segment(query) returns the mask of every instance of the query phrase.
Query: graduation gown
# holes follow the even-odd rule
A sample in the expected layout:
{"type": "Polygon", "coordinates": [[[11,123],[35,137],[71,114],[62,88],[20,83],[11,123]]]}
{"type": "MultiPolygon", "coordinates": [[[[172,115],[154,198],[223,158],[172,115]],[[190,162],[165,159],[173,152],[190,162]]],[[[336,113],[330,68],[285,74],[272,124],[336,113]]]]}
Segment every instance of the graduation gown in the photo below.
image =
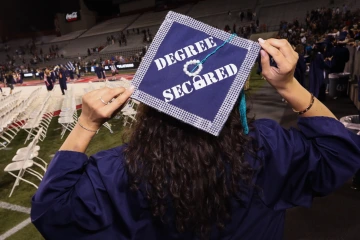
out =
{"type": "Polygon", "coordinates": [[[106,77],[104,69],[101,67],[100,68],[100,72],[103,79],[107,78],[106,77]]]}
{"type": "MultiPolygon", "coordinates": [[[[315,196],[325,196],[341,186],[360,168],[360,148],[357,135],[349,132],[338,120],[324,117],[313,117],[311,118],[299,118],[298,126],[300,130],[294,129],[286,130],[273,120],[263,119],[254,121],[254,129],[248,134],[257,141],[259,161],[255,161],[251,154],[245,154],[245,158],[256,172],[253,181],[258,188],[251,188],[242,196],[243,204],[230,198],[231,219],[222,231],[215,227],[211,231],[210,240],[228,239],[275,240],[283,239],[285,215],[286,209],[298,206],[310,207],[315,196]]],[[[129,189],[128,178],[123,151],[126,145],[97,153],[89,158],[83,153],[68,151],[58,151],[49,165],[48,169],[36,193],[32,198],[31,219],[33,223],[45,239],[84,239],[88,240],[109,239],[157,240],[186,239],[196,239],[192,232],[178,233],[172,223],[164,224],[157,218],[153,217],[146,199],[141,191],[134,192],[129,189]]]]}
{"type": "Polygon", "coordinates": [[[51,76],[46,76],[45,74],[44,78],[46,87],[48,91],[51,91],[53,88],[53,82],[51,78],[51,76]]]}
{"type": "Polygon", "coordinates": [[[44,72],[42,71],[40,72],[39,73],[39,77],[42,81],[44,78],[44,72]]]}
{"type": "Polygon", "coordinates": [[[20,74],[19,81],[18,83],[23,84],[24,74],[21,70],[20,74]]]}
{"type": "Polygon", "coordinates": [[[62,93],[64,94],[64,90],[67,90],[67,78],[66,71],[64,70],[60,70],[59,73],[59,82],[62,93]]]}
{"type": "Polygon", "coordinates": [[[324,75],[325,65],[323,55],[320,53],[318,53],[310,64],[309,77],[309,90],[315,97],[319,97],[320,89],[325,82],[325,73],[324,75]]]}
{"type": "Polygon", "coordinates": [[[341,46],[336,46],[333,50],[333,62],[331,70],[332,73],[343,73],[345,68],[346,63],[348,62],[350,58],[350,54],[349,50],[345,47],[341,46]]]}
{"type": "Polygon", "coordinates": [[[100,67],[95,67],[95,72],[99,80],[100,79],[102,78],[102,72],[101,74],[102,68],[100,67]]]}
{"type": "Polygon", "coordinates": [[[303,87],[305,83],[305,81],[306,63],[303,55],[299,54],[299,58],[295,69],[294,76],[303,87]]]}
{"type": "Polygon", "coordinates": [[[74,80],[74,74],[73,70],[69,70],[69,76],[71,80],[74,80]]]}
{"type": "Polygon", "coordinates": [[[8,75],[5,77],[6,81],[6,85],[11,89],[15,89],[14,88],[15,81],[12,74],[8,75]]]}

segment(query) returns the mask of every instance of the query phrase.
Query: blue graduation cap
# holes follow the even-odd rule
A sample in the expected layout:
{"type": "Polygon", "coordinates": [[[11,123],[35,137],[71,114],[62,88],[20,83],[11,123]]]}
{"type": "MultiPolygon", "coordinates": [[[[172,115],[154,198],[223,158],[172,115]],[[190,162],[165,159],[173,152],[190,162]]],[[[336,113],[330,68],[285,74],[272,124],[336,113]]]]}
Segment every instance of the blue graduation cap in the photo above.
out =
{"type": "MultiPolygon", "coordinates": [[[[158,31],[140,65],[132,81],[135,88],[132,98],[182,121],[216,136],[218,136],[240,94],[260,50],[260,45],[255,42],[241,38],[210,26],[184,15],[170,11],[158,31]]],[[[246,104],[242,101],[241,111],[243,115],[242,121],[246,120],[246,104]]]]}

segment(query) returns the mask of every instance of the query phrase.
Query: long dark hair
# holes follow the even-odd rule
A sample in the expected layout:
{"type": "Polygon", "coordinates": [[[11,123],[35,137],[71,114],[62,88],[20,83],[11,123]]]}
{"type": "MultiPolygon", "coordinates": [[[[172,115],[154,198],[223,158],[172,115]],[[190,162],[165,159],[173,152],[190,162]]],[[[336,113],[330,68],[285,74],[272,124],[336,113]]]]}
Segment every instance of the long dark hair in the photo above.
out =
{"type": "MultiPolygon", "coordinates": [[[[255,155],[256,149],[249,150],[249,146],[252,139],[244,134],[240,120],[238,107],[239,102],[237,102],[219,136],[216,137],[177,120],[145,105],[139,105],[137,120],[128,136],[128,144],[124,151],[130,186],[134,190],[142,190],[149,203],[154,217],[160,217],[165,223],[169,212],[174,213],[171,221],[179,232],[190,231],[195,232],[200,238],[207,238],[211,227],[215,224],[221,229],[225,227],[225,222],[230,219],[229,199],[234,198],[241,202],[241,195],[248,191],[252,186],[251,182],[255,170],[250,165],[244,158],[245,151],[255,155]]],[[[251,120],[249,118],[251,131],[251,120]]]]}

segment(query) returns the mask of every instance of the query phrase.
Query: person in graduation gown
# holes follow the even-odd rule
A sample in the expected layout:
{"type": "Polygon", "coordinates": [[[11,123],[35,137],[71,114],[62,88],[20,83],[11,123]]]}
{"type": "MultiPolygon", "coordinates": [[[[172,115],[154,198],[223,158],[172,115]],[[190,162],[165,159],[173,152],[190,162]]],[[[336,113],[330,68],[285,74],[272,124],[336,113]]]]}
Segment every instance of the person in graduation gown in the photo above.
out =
{"type": "Polygon", "coordinates": [[[220,134],[216,137],[142,104],[138,109],[137,120],[127,138],[127,143],[112,149],[101,151],[89,157],[85,154],[86,148],[102,124],[127,101],[133,90],[121,88],[95,90],[83,96],[82,112],[76,125],[52,160],[36,193],[32,199],[31,220],[45,239],[134,239],[158,240],[163,239],[225,239],[278,240],[283,239],[285,215],[287,209],[297,206],[310,207],[315,196],[326,196],[341,186],[360,168],[360,147],[357,143],[357,136],[349,132],[321,102],[315,98],[294,79],[294,72],[298,57],[289,44],[282,40],[272,39],[265,40],[260,39],[262,72],[266,79],[287,101],[295,110],[304,112],[298,119],[299,129],[284,129],[276,122],[269,119],[251,120],[249,135],[245,134],[240,119],[238,99],[220,134]],[[279,68],[271,67],[269,55],[273,56],[279,68]],[[108,105],[100,101],[100,96],[105,102],[114,99],[108,105]]]}
{"type": "Polygon", "coordinates": [[[333,49],[333,55],[332,62],[333,60],[331,71],[333,73],[343,73],[345,68],[346,63],[349,61],[350,57],[350,53],[348,49],[345,44],[341,43],[336,43],[335,47],[333,49]]]}
{"type": "Polygon", "coordinates": [[[297,79],[302,86],[305,86],[305,78],[306,68],[306,64],[304,56],[304,48],[302,44],[298,44],[295,49],[295,50],[298,54],[298,59],[295,70],[294,75],[295,79],[297,79]]]}
{"type": "Polygon", "coordinates": [[[59,80],[60,88],[63,96],[64,94],[65,96],[65,90],[67,90],[67,71],[64,67],[60,67],[59,74],[59,80]]]}
{"type": "Polygon", "coordinates": [[[74,80],[74,73],[73,69],[69,69],[68,72],[69,70],[69,78],[72,80],[74,80]]]}
{"type": "Polygon", "coordinates": [[[44,80],[44,69],[39,70],[41,69],[38,70],[40,80],[44,80]]]}
{"type": "Polygon", "coordinates": [[[18,71],[14,72],[13,71],[13,75],[14,83],[17,84],[19,83],[20,77],[18,71]]]}
{"type": "Polygon", "coordinates": [[[95,74],[96,73],[99,80],[104,79],[106,79],[105,71],[102,65],[98,65],[97,63],[95,70],[95,74]]]}
{"type": "Polygon", "coordinates": [[[22,70],[19,70],[18,75],[19,73],[19,77],[18,82],[19,84],[23,84],[24,78],[24,74],[22,70]]]}
{"type": "Polygon", "coordinates": [[[12,72],[8,72],[5,76],[6,84],[10,89],[10,93],[11,95],[14,89],[15,81],[15,80],[13,76],[13,73],[12,72]]]}
{"type": "Polygon", "coordinates": [[[320,101],[324,101],[326,97],[325,93],[326,89],[326,66],[324,56],[325,49],[324,45],[320,43],[319,45],[318,43],[312,54],[310,62],[309,77],[309,90],[315,97],[319,98],[320,101]]]}
{"type": "Polygon", "coordinates": [[[53,83],[52,79],[51,78],[51,74],[49,70],[47,68],[44,73],[44,82],[48,91],[52,91],[54,86],[53,83]]]}
{"type": "Polygon", "coordinates": [[[50,77],[54,86],[55,82],[56,84],[56,71],[52,70],[51,72],[50,70],[50,77]]]}
{"type": "Polygon", "coordinates": [[[75,72],[78,80],[79,79],[81,78],[80,71],[80,65],[76,63],[75,66],[75,72]]]}
{"type": "Polygon", "coordinates": [[[102,78],[101,68],[100,68],[98,64],[97,63],[95,69],[95,73],[100,81],[101,77],[102,78]]]}
{"type": "Polygon", "coordinates": [[[104,65],[100,65],[100,71],[102,79],[106,79],[105,68],[104,70],[104,65]]]}

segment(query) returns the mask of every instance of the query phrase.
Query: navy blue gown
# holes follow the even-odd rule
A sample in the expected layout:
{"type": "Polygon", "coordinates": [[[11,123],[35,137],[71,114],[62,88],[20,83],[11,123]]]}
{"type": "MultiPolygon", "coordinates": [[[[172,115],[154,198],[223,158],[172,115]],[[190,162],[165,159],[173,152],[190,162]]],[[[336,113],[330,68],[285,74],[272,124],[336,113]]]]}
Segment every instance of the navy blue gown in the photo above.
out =
{"type": "Polygon", "coordinates": [[[101,69],[103,68],[100,67],[95,67],[95,72],[99,80],[100,78],[101,80],[102,76],[101,69]]]}
{"type": "MultiPolygon", "coordinates": [[[[309,90],[314,96],[318,98],[320,93],[320,90],[322,90],[324,85],[325,85],[325,75],[324,73],[325,69],[325,65],[323,55],[319,52],[311,62],[310,64],[309,77],[309,90]]],[[[324,92],[325,94],[325,90],[324,88],[324,92]]]]}
{"type": "MultiPolygon", "coordinates": [[[[263,119],[254,121],[255,130],[250,132],[250,136],[256,139],[260,161],[255,161],[250,154],[245,154],[245,158],[256,171],[253,181],[259,188],[250,188],[242,199],[243,204],[231,199],[231,219],[222,231],[215,227],[211,231],[210,239],[279,240],[283,239],[285,215],[287,209],[297,206],[311,207],[314,196],[326,196],[341,186],[360,168],[360,146],[358,136],[350,132],[337,120],[324,117],[313,117],[311,118],[300,118],[298,124],[300,130],[294,129],[286,130],[273,120],[263,119]]],[[[101,239],[163,240],[180,239],[197,239],[193,232],[178,233],[172,223],[164,224],[157,218],[153,217],[146,199],[141,191],[134,192],[129,189],[127,172],[123,152],[124,146],[100,152],[88,158],[85,154],[71,151],[57,151],[36,193],[32,199],[31,220],[44,238],[53,240],[76,239],[96,240],[101,239]]]]}
{"type": "Polygon", "coordinates": [[[49,91],[53,90],[53,82],[51,78],[51,76],[48,76],[44,75],[44,79],[47,90],[49,91]]]}
{"type": "Polygon", "coordinates": [[[345,68],[346,63],[349,61],[350,57],[350,53],[348,49],[346,47],[342,46],[336,46],[333,51],[333,59],[334,63],[332,65],[331,72],[334,73],[343,73],[345,68]]]}
{"type": "Polygon", "coordinates": [[[67,78],[66,74],[67,74],[65,70],[60,70],[59,73],[59,82],[61,90],[63,95],[65,95],[65,90],[67,90],[67,78]]]}
{"type": "Polygon", "coordinates": [[[303,55],[299,54],[299,58],[295,69],[294,76],[301,85],[304,86],[305,82],[306,64],[305,59],[303,55]]]}
{"type": "Polygon", "coordinates": [[[73,70],[69,70],[69,76],[71,80],[74,80],[74,74],[73,70]]]}
{"type": "Polygon", "coordinates": [[[24,78],[24,74],[21,70],[20,75],[19,83],[22,84],[23,84],[24,78]]]}
{"type": "Polygon", "coordinates": [[[40,80],[43,80],[44,78],[44,72],[42,70],[40,73],[39,71],[39,76],[40,80]]]}

